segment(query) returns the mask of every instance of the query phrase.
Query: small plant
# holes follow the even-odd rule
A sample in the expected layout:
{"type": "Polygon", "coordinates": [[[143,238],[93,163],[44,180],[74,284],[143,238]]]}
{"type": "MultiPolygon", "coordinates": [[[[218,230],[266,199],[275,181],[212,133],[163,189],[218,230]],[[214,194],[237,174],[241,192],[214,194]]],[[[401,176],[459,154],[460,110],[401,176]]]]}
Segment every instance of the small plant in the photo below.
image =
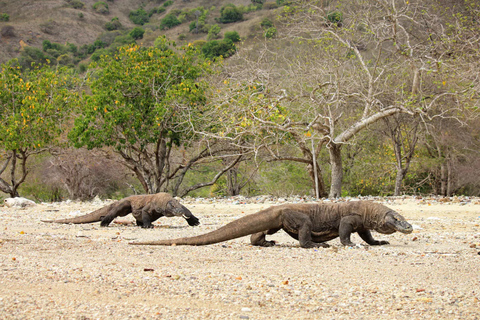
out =
{"type": "Polygon", "coordinates": [[[8,22],[10,17],[9,16],[7,13],[0,13],[0,21],[8,22]]]}
{"type": "Polygon", "coordinates": [[[79,19],[83,19],[84,18],[84,14],[82,12],[78,13],[78,15],[79,19]]]}
{"type": "Polygon", "coordinates": [[[212,40],[217,39],[219,38],[219,34],[221,30],[221,28],[217,25],[219,24],[214,24],[216,25],[211,26],[208,32],[207,39],[208,40],[212,40]]]}
{"type": "Polygon", "coordinates": [[[265,34],[264,34],[267,39],[270,39],[275,37],[277,33],[277,29],[275,27],[272,27],[268,28],[265,32],[265,34]]]}
{"type": "Polygon", "coordinates": [[[176,26],[182,24],[174,14],[167,14],[162,20],[161,18],[160,27],[162,29],[170,29],[176,26]]]}
{"type": "Polygon", "coordinates": [[[130,11],[129,15],[129,19],[135,24],[140,25],[144,25],[144,24],[149,22],[149,15],[143,8],[139,8],[139,9],[132,11],[130,11]]]}
{"type": "Polygon", "coordinates": [[[332,11],[334,12],[330,12],[327,16],[327,20],[330,25],[334,25],[340,27],[342,23],[343,19],[343,15],[342,13],[337,11],[332,11]]]}
{"type": "Polygon", "coordinates": [[[178,40],[182,40],[182,41],[186,39],[186,35],[182,33],[183,34],[179,34],[178,36],[178,40]]]}
{"type": "Polygon", "coordinates": [[[274,25],[272,21],[268,18],[264,18],[261,23],[262,24],[260,24],[262,28],[267,29],[271,27],[274,27],[274,25]]]}
{"type": "Polygon", "coordinates": [[[97,12],[103,14],[108,14],[109,12],[108,4],[102,1],[99,1],[94,4],[93,4],[92,8],[97,12]]]}
{"type": "Polygon", "coordinates": [[[224,33],[224,39],[228,39],[235,43],[239,42],[241,40],[240,36],[237,31],[229,31],[224,33]]]}
{"type": "Polygon", "coordinates": [[[111,21],[106,23],[105,25],[105,29],[109,31],[117,30],[122,28],[122,25],[118,18],[119,17],[113,17],[111,21]]]}
{"type": "Polygon", "coordinates": [[[173,1],[171,0],[166,1],[163,5],[165,7],[167,7],[173,4],[173,1]]]}
{"type": "Polygon", "coordinates": [[[142,39],[145,32],[143,28],[139,27],[135,27],[130,31],[129,36],[136,40],[141,39],[142,39]]]}

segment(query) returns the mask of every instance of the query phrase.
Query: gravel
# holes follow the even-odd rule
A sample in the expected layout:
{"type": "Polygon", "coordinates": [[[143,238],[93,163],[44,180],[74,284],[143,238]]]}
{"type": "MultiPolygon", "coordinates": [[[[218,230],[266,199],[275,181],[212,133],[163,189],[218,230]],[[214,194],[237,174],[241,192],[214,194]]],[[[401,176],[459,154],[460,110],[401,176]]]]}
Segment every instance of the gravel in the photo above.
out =
{"type": "Polygon", "coordinates": [[[367,247],[357,235],[351,238],[358,246],[344,248],[337,239],[328,242],[333,246],[327,249],[301,249],[297,242],[282,231],[270,237],[279,245],[270,248],[252,247],[246,237],[203,247],[173,246],[129,246],[129,241],[173,238],[202,234],[217,228],[235,219],[275,204],[290,202],[309,202],[315,199],[298,197],[278,198],[265,196],[252,198],[200,199],[186,198],[181,201],[202,221],[200,227],[190,228],[182,218],[163,218],[157,221],[154,229],[146,230],[134,226],[132,216],[118,219],[107,228],[101,228],[98,223],[82,225],[46,224],[39,220],[69,217],[87,213],[111,201],[44,203],[29,208],[14,208],[0,207],[0,218],[3,222],[0,232],[0,319],[350,319],[480,319],[480,200],[475,198],[430,198],[410,197],[388,198],[364,198],[389,205],[407,218],[414,226],[414,233],[407,235],[397,233],[390,235],[373,234],[375,238],[391,241],[389,246],[367,247]]]}

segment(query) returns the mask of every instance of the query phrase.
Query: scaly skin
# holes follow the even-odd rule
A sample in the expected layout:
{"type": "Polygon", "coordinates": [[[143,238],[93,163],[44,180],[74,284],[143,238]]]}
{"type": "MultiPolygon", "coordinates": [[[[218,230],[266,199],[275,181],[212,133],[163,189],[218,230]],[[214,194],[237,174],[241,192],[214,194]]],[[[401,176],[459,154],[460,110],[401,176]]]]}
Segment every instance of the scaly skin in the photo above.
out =
{"type": "Polygon", "coordinates": [[[185,207],[168,193],[158,193],[149,195],[138,195],[130,196],[85,215],[69,219],[51,220],[47,220],[42,222],[57,223],[65,223],[80,224],[101,221],[101,226],[106,227],[118,216],[125,216],[131,213],[135,217],[137,225],[143,228],[153,228],[152,222],[163,216],[169,217],[176,216],[180,216],[187,220],[189,226],[195,226],[199,225],[199,220],[185,207]]]}
{"type": "Polygon", "coordinates": [[[214,231],[199,236],[167,240],[140,242],[132,242],[133,245],[206,245],[226,241],[251,234],[251,244],[259,246],[274,246],[274,241],[266,241],[266,235],[271,235],[282,229],[299,241],[302,248],[323,247],[330,246],[324,242],[339,237],[342,244],[346,246],[354,246],[350,239],[352,233],[357,232],[364,241],[370,245],[386,245],[388,241],[380,241],[373,239],[370,229],[385,234],[390,234],[397,231],[408,234],[412,232],[412,226],[398,213],[383,205],[367,201],[351,201],[353,202],[322,204],[289,204],[274,206],[234,221],[214,231]]]}

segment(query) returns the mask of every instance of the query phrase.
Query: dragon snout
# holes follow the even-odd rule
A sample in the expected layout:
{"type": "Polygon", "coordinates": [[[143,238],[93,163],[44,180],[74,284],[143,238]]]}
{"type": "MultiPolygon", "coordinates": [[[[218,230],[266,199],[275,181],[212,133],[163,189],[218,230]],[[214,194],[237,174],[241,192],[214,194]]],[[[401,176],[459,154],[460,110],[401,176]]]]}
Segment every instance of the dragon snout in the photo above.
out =
{"type": "Polygon", "coordinates": [[[409,234],[413,232],[413,228],[412,225],[405,221],[399,221],[397,224],[397,231],[407,234],[409,234]]]}

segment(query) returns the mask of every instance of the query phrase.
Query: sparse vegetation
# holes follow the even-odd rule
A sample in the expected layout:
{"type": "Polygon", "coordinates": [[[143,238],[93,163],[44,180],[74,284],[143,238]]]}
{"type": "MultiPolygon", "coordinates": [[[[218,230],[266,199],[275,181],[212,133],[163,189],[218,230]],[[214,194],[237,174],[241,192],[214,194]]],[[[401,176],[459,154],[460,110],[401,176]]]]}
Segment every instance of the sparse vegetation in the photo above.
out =
{"type": "Polygon", "coordinates": [[[10,16],[6,13],[0,13],[0,21],[7,22],[9,21],[10,16]]]}

